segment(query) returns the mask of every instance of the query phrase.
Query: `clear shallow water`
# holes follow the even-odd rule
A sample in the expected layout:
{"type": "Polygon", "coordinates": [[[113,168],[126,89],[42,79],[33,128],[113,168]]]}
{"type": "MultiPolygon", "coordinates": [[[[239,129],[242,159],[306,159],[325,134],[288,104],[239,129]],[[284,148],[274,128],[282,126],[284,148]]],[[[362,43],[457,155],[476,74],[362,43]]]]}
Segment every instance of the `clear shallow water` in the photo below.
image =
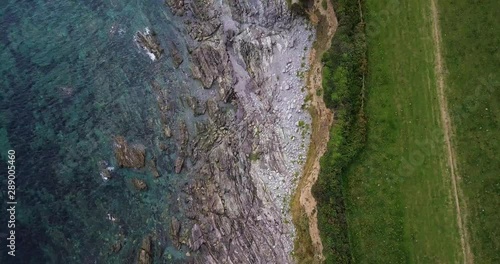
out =
{"type": "MultiPolygon", "coordinates": [[[[162,262],[181,257],[172,247],[167,235],[171,216],[175,214],[175,193],[185,176],[172,174],[176,148],[173,140],[164,138],[160,121],[160,114],[150,82],[155,80],[162,85],[175,108],[175,113],[171,117],[173,130],[177,120],[192,118],[179,98],[200,89],[199,84],[188,79],[186,62],[177,71],[168,57],[170,41],[175,41],[182,53],[187,54],[181,34],[163,1],[111,0],[103,1],[8,0],[0,2],[0,147],[2,164],[6,164],[5,154],[9,148],[16,151],[17,191],[16,258],[7,258],[2,245],[0,263],[128,263],[134,261],[143,236],[153,233],[161,243],[160,250],[166,253],[156,257],[162,262]],[[149,170],[117,169],[115,177],[105,183],[99,175],[99,161],[105,161],[114,167],[113,138],[122,134],[130,143],[141,143],[147,147],[147,161],[155,155],[162,178],[154,179],[149,170]],[[133,43],[133,34],[149,26],[157,32],[166,56],[154,63],[133,43]],[[129,181],[133,177],[145,180],[150,189],[145,192],[135,191],[129,181]],[[111,253],[111,246],[119,241],[124,246],[119,253],[111,253]],[[168,152],[160,153],[158,143],[168,145],[168,152]]],[[[2,211],[5,212],[6,189],[4,181],[2,185],[2,211]]],[[[0,232],[4,233],[7,220],[2,212],[0,232]]]]}

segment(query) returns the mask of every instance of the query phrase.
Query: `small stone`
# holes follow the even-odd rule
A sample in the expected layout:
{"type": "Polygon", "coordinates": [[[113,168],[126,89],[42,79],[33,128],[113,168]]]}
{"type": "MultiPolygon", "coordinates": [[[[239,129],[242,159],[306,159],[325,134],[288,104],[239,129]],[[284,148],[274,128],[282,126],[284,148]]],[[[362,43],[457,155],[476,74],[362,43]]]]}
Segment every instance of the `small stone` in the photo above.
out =
{"type": "Polygon", "coordinates": [[[113,244],[111,248],[111,251],[114,253],[118,253],[122,248],[122,243],[120,242],[113,244]]]}
{"type": "Polygon", "coordinates": [[[170,138],[172,135],[170,127],[167,125],[165,125],[164,128],[164,133],[165,137],[170,138]]]}

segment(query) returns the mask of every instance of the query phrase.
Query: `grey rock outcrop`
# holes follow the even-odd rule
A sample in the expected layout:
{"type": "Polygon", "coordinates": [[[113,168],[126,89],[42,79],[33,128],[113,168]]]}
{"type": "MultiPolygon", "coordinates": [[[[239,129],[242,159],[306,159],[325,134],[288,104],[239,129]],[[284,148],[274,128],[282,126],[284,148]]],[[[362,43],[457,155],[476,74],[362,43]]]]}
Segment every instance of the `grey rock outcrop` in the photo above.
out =
{"type": "MultiPolygon", "coordinates": [[[[292,263],[293,231],[284,199],[294,190],[293,175],[300,171],[299,157],[306,154],[308,143],[307,133],[301,140],[296,125],[300,119],[309,124],[310,116],[300,108],[306,94],[300,89],[305,85],[295,71],[308,69],[301,68],[311,42],[308,36],[314,34],[306,28],[303,18],[293,17],[287,7],[285,0],[266,1],[254,0],[230,1],[188,1],[166,0],[174,14],[181,15],[187,30],[189,60],[192,75],[201,82],[204,105],[197,98],[187,98],[186,102],[192,110],[193,116],[206,115],[190,129],[181,120],[179,132],[174,134],[178,148],[178,157],[174,167],[176,172],[184,171],[190,180],[183,188],[178,198],[182,213],[190,220],[182,224],[184,230],[189,230],[189,245],[193,263],[292,263]],[[259,152],[259,159],[251,158],[259,152]],[[289,72],[283,72],[286,66],[289,72]]],[[[171,235],[174,241],[178,240],[177,223],[172,220],[171,235]]]]}

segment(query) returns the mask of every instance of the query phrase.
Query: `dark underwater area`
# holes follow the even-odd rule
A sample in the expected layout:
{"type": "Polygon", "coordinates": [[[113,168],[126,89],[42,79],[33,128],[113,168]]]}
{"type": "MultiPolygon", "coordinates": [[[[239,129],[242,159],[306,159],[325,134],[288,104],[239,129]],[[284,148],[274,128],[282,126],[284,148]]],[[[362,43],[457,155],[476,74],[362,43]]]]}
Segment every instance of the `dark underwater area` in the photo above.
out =
{"type": "Polygon", "coordinates": [[[2,178],[0,233],[0,263],[128,263],[135,260],[143,237],[154,232],[161,254],[155,254],[158,261],[175,263],[184,259],[167,238],[170,218],[177,213],[173,205],[178,187],[185,179],[184,174],[174,174],[175,144],[164,137],[155,93],[151,85],[152,80],[168,89],[167,97],[177,108],[170,118],[187,115],[179,98],[200,87],[183,73],[187,66],[183,65],[177,70],[168,55],[154,62],[134,43],[134,34],[152,26],[165,49],[175,42],[182,54],[187,52],[182,41],[177,41],[180,32],[163,1],[143,1],[119,0],[99,1],[8,0],[0,2],[0,162],[3,176],[7,169],[7,150],[16,150],[16,257],[9,256],[5,244],[7,231],[7,177],[2,178]],[[158,176],[147,166],[139,169],[121,168],[114,157],[114,138],[123,136],[130,143],[144,145],[147,161],[156,160],[158,176]],[[148,185],[148,192],[137,191],[131,179],[138,179],[148,185]],[[102,176],[103,166],[110,169],[109,181],[102,176]],[[162,143],[166,152],[161,156],[157,146],[162,143]]]}

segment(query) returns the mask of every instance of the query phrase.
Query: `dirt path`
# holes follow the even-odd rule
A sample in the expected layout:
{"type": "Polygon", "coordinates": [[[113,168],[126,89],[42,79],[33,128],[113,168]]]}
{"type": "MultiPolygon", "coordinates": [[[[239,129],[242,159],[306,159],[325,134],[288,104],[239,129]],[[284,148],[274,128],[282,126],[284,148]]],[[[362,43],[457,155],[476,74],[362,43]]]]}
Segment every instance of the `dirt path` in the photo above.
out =
{"type": "Polygon", "coordinates": [[[464,263],[473,263],[473,256],[470,247],[468,234],[465,225],[463,214],[465,210],[461,206],[461,190],[457,183],[460,178],[456,170],[456,157],[451,140],[452,133],[451,120],[448,111],[446,98],[444,93],[445,87],[444,67],[443,62],[441,48],[441,35],[440,31],[438,9],[437,10],[436,0],[431,0],[431,5],[433,24],[433,35],[435,50],[435,69],[437,84],[437,90],[440,106],[440,110],[443,127],[448,159],[448,165],[450,169],[452,188],[452,192],[457,212],[457,221],[460,234],[461,245],[464,257],[464,263]]]}
{"type": "Polygon", "coordinates": [[[316,91],[322,90],[322,67],[321,58],[323,53],[330,47],[331,41],[337,27],[337,20],[331,2],[327,0],[327,10],[322,8],[321,0],[316,0],[314,4],[314,10],[310,15],[311,21],[315,24],[320,23],[319,27],[327,27],[327,29],[318,34],[316,43],[310,53],[309,59],[311,67],[308,76],[308,86],[309,92],[312,96],[311,103],[311,112],[313,116],[311,142],[308,157],[301,180],[302,184],[299,184],[300,197],[299,195],[300,205],[305,211],[309,221],[309,233],[314,249],[316,258],[320,260],[324,259],[322,254],[323,248],[318,228],[317,219],[316,201],[313,196],[311,190],[313,185],[317,180],[320,168],[320,159],[326,151],[327,143],[329,139],[329,133],[333,120],[333,113],[326,107],[321,94],[317,95],[316,91]]]}

